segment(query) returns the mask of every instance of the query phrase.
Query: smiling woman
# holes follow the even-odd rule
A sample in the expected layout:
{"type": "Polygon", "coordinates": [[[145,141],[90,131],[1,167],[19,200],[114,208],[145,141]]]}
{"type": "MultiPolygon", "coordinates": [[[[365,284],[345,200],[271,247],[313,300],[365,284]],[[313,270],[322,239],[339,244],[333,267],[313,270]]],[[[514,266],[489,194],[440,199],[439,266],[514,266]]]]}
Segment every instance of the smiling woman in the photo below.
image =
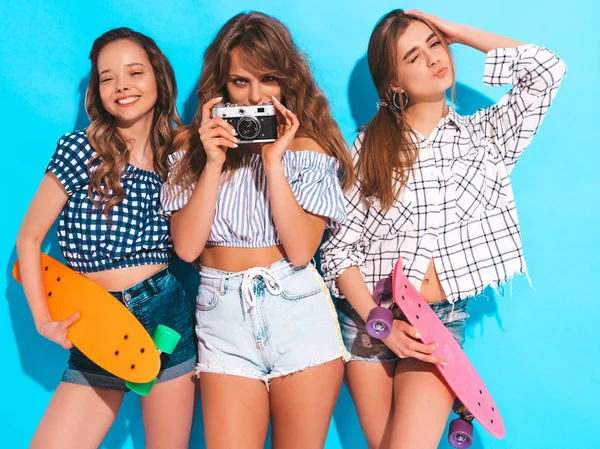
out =
{"type": "Polygon", "coordinates": [[[100,98],[108,113],[114,117],[119,127],[124,128],[136,123],[147,126],[151,125],[154,107],[157,99],[157,89],[155,77],[149,59],[143,47],[129,40],[120,40],[107,45],[98,56],[98,64],[100,88],[100,98]]]}
{"type": "Polygon", "coordinates": [[[162,364],[157,383],[148,396],[142,399],[142,410],[148,447],[186,448],[192,421],[194,390],[191,374],[196,362],[192,315],[181,285],[168,269],[170,242],[167,222],[160,213],[159,192],[166,173],[166,155],[171,147],[174,124],[180,122],[175,106],[176,91],[174,74],[168,61],[152,39],[126,28],[108,31],[95,41],[90,55],[92,66],[86,101],[87,110],[92,123],[87,130],[65,134],[59,141],[46,173],[22,223],[17,242],[23,285],[39,334],[70,350],[68,366],[31,442],[31,448],[59,447],[64,448],[98,447],[115,418],[127,389],[125,382],[102,369],[70,343],[66,331],[78,318],[78,313],[58,323],[51,318],[42,281],[40,243],[59,214],[59,242],[69,266],[108,290],[138,318],[151,335],[160,323],[177,331],[182,337],[174,352],[162,364]]]}

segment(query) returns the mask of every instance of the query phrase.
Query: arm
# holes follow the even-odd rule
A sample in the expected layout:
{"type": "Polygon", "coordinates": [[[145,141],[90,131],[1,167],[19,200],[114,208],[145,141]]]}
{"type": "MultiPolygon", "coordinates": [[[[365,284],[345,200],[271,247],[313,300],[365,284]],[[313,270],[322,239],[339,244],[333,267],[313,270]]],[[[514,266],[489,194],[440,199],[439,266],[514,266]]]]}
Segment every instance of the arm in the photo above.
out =
{"type": "MultiPolygon", "coordinates": [[[[262,158],[267,180],[267,193],[272,212],[273,220],[281,241],[292,264],[298,266],[307,264],[315,253],[321,241],[327,220],[326,218],[306,212],[300,205],[285,175],[283,160],[283,154],[291,145],[299,125],[297,117],[273,97],[273,103],[285,121],[280,136],[277,141],[262,148],[262,158]]],[[[324,153],[322,149],[311,140],[314,151],[324,153]]]]}
{"type": "Polygon", "coordinates": [[[311,214],[304,211],[296,199],[285,175],[283,163],[264,166],[267,177],[267,186],[268,196],[272,211],[273,219],[281,241],[292,264],[297,266],[307,264],[316,252],[320,242],[327,222],[327,218],[311,214]]]}
{"type": "Polygon", "coordinates": [[[50,228],[58,216],[68,199],[68,195],[58,179],[49,171],[44,177],[27,211],[18,233],[17,240],[17,251],[19,259],[21,279],[25,294],[32,313],[36,328],[40,334],[68,349],[73,346],[66,336],[68,327],[78,319],[79,315],[75,314],[61,322],[53,321],[50,315],[46,298],[41,266],[41,244],[50,228]]]}
{"type": "MultiPolygon", "coordinates": [[[[345,225],[330,230],[325,241],[321,247],[321,267],[325,281],[334,296],[345,298],[364,321],[368,320],[369,313],[377,306],[368,287],[365,282],[363,274],[369,243],[365,237],[365,230],[367,226],[377,227],[377,222],[368,223],[369,205],[362,197],[360,190],[360,179],[357,178],[351,190],[344,195],[348,217],[345,225]]],[[[382,341],[400,357],[414,357],[429,363],[443,363],[443,361],[429,355],[435,348],[435,344],[425,345],[415,340],[420,337],[418,330],[401,320],[394,320],[391,334],[382,341]]],[[[355,141],[352,150],[355,162],[358,157],[362,143],[363,135],[359,135],[355,141]]]]}
{"type": "Polygon", "coordinates": [[[219,188],[222,165],[220,163],[207,163],[190,198],[184,207],[172,215],[170,223],[171,234],[176,253],[181,259],[187,262],[193,262],[202,253],[209,235],[214,217],[217,197],[219,188]]]}
{"type": "Polygon", "coordinates": [[[169,170],[169,178],[164,188],[162,202],[166,209],[174,210],[173,204],[181,202],[185,203],[171,218],[171,234],[177,255],[186,262],[193,262],[202,253],[211,230],[220,183],[222,167],[225,162],[227,148],[237,148],[238,140],[235,136],[235,129],[221,118],[211,118],[211,110],[213,106],[221,101],[221,97],[210,100],[203,106],[201,126],[198,130],[203,148],[206,153],[206,164],[191,195],[190,190],[182,192],[182,190],[168,181],[172,181],[181,161],[176,161],[169,170]]]}
{"type": "Polygon", "coordinates": [[[424,18],[439,28],[449,43],[458,42],[487,53],[484,75],[484,83],[495,86],[510,84],[514,86],[499,102],[488,108],[477,112],[472,117],[476,135],[490,140],[494,150],[504,162],[509,172],[528,145],[539,128],[566,72],[565,63],[546,48],[523,44],[522,42],[468,26],[456,24],[419,11],[411,11],[410,13],[424,18]]]}

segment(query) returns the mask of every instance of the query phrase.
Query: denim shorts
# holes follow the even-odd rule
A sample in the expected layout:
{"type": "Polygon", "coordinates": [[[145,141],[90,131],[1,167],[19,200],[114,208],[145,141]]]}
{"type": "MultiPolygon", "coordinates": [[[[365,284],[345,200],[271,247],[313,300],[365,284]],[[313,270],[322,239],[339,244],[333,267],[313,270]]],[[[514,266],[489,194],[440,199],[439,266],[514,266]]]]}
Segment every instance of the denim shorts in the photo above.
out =
{"type": "Polygon", "coordinates": [[[230,273],[205,267],[200,268],[200,284],[197,297],[196,330],[198,341],[198,374],[202,372],[227,374],[262,380],[268,385],[269,380],[340,358],[346,360],[350,357],[343,344],[334,304],[322,279],[312,264],[295,267],[285,258],[265,268],[257,267],[238,273],[230,273]]]}
{"type": "MultiPolygon", "coordinates": [[[[122,291],[109,291],[112,295],[125,305],[136,317],[151,336],[159,323],[165,325],[181,334],[181,338],[172,354],[161,353],[161,369],[158,375],[157,382],[162,382],[176,378],[193,371],[196,364],[196,352],[194,336],[193,309],[187,299],[180,283],[174,275],[165,267],[159,271],[134,286],[122,291]]],[[[68,366],[63,375],[62,381],[95,387],[126,391],[125,381],[109,373],[94,363],[75,347],[70,350],[68,366]]]]}
{"type": "MultiPolygon", "coordinates": [[[[379,362],[398,362],[400,358],[380,340],[370,336],[366,329],[366,324],[359,315],[351,306],[347,300],[339,300],[337,310],[344,343],[351,354],[351,360],[356,361],[379,362]]],[[[429,305],[461,346],[464,344],[465,336],[466,320],[469,316],[466,310],[468,299],[462,299],[453,304],[446,300],[429,305]]],[[[402,315],[400,319],[406,320],[402,315]]]]}

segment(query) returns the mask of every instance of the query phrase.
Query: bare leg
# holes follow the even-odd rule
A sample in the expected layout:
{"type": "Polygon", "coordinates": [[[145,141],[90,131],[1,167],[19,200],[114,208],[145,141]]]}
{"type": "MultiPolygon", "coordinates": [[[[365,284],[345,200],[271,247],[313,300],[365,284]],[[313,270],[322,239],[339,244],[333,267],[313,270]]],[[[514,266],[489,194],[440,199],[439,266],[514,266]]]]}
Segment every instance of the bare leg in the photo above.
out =
{"type": "Polygon", "coordinates": [[[188,449],[192,424],[195,398],[195,383],[192,371],[186,375],[154,385],[149,395],[140,398],[145,432],[147,449],[160,449],[164,448],[175,449],[188,449]]]}
{"type": "Polygon", "coordinates": [[[200,373],[202,403],[206,444],[207,449],[228,449],[232,448],[263,449],[268,429],[269,417],[269,399],[266,387],[262,381],[238,376],[208,373],[200,373]]]}
{"type": "Polygon", "coordinates": [[[273,379],[270,385],[270,396],[272,416],[272,449],[315,449],[324,447],[331,419],[343,378],[344,367],[341,358],[333,361],[285,376],[273,379]]]}
{"type": "Polygon", "coordinates": [[[125,394],[121,391],[97,388],[65,382],[61,382],[57,388],[38,426],[29,449],[94,449],[98,448],[115,419],[125,394]]]}
{"type": "Polygon", "coordinates": [[[352,396],[362,429],[370,449],[375,449],[389,446],[389,440],[391,433],[391,419],[393,408],[393,390],[394,362],[384,363],[353,361],[346,366],[346,384],[352,396]]]}
{"type": "Polygon", "coordinates": [[[394,380],[394,412],[391,440],[391,447],[400,449],[407,448],[433,449],[437,448],[443,433],[454,399],[453,393],[449,390],[435,366],[415,359],[408,359],[400,361],[397,365],[394,380]]]}

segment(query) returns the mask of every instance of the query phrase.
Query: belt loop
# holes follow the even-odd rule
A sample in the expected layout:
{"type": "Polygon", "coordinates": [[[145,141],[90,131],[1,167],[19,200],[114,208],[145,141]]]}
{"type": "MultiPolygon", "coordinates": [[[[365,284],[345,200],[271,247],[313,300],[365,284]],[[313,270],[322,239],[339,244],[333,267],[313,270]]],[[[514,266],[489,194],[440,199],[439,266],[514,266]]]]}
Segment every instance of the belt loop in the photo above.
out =
{"type": "Polygon", "coordinates": [[[156,285],[155,281],[154,281],[153,277],[150,277],[146,280],[149,286],[152,291],[153,296],[157,294],[158,294],[159,290],[156,285]]]}
{"type": "Polygon", "coordinates": [[[219,293],[223,295],[225,294],[226,278],[226,276],[225,275],[221,275],[220,278],[219,293]]]}

